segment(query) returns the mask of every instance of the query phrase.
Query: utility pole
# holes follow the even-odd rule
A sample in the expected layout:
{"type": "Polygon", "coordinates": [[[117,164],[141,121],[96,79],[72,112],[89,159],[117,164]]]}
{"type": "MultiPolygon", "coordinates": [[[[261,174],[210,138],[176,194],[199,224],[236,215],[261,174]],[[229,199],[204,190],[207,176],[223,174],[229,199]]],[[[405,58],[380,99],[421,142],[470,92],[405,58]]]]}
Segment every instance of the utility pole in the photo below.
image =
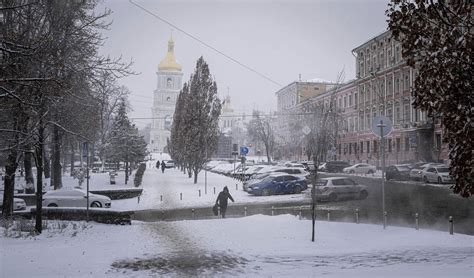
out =
{"type": "Polygon", "coordinates": [[[383,129],[387,126],[382,122],[384,121],[380,120],[380,123],[376,126],[380,128],[381,139],[380,146],[380,150],[382,158],[382,212],[383,228],[386,229],[386,224],[385,205],[385,191],[384,189],[385,179],[384,175],[385,171],[385,151],[384,144],[385,146],[384,137],[384,133],[383,129]]]}

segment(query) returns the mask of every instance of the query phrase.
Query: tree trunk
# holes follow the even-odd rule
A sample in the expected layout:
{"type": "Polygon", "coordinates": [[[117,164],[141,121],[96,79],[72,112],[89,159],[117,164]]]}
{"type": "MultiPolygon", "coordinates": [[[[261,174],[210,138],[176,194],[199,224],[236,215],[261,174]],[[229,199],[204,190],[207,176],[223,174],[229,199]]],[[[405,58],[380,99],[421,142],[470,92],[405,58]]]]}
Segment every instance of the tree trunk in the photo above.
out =
{"type": "Polygon", "coordinates": [[[194,172],[194,184],[197,184],[198,174],[200,172],[195,169],[194,172]]]}
{"type": "Polygon", "coordinates": [[[127,159],[125,162],[125,184],[129,183],[128,182],[129,176],[129,169],[128,171],[129,163],[127,159]]]}
{"type": "Polygon", "coordinates": [[[50,159],[49,155],[45,147],[43,146],[42,145],[43,154],[42,152],[43,161],[43,165],[44,175],[45,179],[47,179],[51,177],[50,159]]]}
{"type": "Polygon", "coordinates": [[[17,158],[18,154],[16,150],[10,150],[7,159],[5,167],[4,188],[3,202],[2,213],[5,218],[12,216],[13,212],[13,201],[14,195],[15,177],[15,173],[17,169],[18,164],[17,163],[17,158]]]}
{"type": "Polygon", "coordinates": [[[60,160],[61,162],[61,146],[60,141],[61,139],[59,129],[55,124],[53,127],[53,138],[52,165],[52,183],[54,187],[54,191],[55,190],[62,188],[62,182],[61,165],[60,160]]]}
{"type": "Polygon", "coordinates": [[[32,171],[32,153],[28,151],[29,152],[25,152],[24,157],[25,178],[26,185],[25,189],[25,193],[34,193],[34,179],[32,171]]]}
{"type": "Polygon", "coordinates": [[[43,136],[44,128],[42,125],[42,120],[40,120],[40,126],[38,132],[38,144],[36,147],[36,157],[37,177],[36,200],[36,213],[35,218],[36,216],[35,230],[39,235],[42,231],[42,198],[43,184],[42,186],[43,181],[42,176],[43,178],[43,155],[44,151],[43,146],[43,136]]]}
{"type": "Polygon", "coordinates": [[[270,163],[271,163],[271,159],[270,154],[269,146],[266,142],[265,145],[265,146],[267,158],[267,162],[270,163]]]}
{"type": "Polygon", "coordinates": [[[75,150],[73,141],[71,141],[70,144],[70,152],[71,150],[70,157],[70,176],[73,176],[75,159],[75,150]]]}

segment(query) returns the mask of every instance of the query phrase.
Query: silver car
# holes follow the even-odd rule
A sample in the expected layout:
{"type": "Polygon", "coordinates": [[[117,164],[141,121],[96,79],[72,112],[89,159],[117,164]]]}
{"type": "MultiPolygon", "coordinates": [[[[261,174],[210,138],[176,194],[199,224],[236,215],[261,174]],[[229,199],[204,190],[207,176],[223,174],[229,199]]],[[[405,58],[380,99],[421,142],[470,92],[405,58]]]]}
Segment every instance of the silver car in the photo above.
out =
{"type": "Polygon", "coordinates": [[[449,173],[449,169],[445,166],[431,166],[433,167],[428,167],[424,168],[422,172],[423,180],[426,183],[432,182],[436,182],[440,184],[443,183],[453,183],[453,180],[449,173]]]}
{"type": "MultiPolygon", "coordinates": [[[[13,201],[13,210],[22,210],[26,209],[26,203],[23,199],[19,198],[14,198],[13,201]]],[[[0,208],[3,207],[3,198],[0,198],[0,208]]]]}
{"type": "Polygon", "coordinates": [[[331,177],[329,178],[323,178],[317,181],[315,185],[316,192],[316,199],[319,200],[335,201],[343,199],[366,199],[368,196],[368,191],[366,186],[357,184],[356,182],[349,178],[343,177],[331,177]]]}
{"type": "MultiPolygon", "coordinates": [[[[87,201],[87,191],[80,189],[60,189],[62,190],[49,191],[43,195],[43,207],[86,207],[87,201]]],[[[96,207],[111,208],[111,200],[109,197],[101,195],[89,193],[89,201],[90,207],[96,207]]]]}

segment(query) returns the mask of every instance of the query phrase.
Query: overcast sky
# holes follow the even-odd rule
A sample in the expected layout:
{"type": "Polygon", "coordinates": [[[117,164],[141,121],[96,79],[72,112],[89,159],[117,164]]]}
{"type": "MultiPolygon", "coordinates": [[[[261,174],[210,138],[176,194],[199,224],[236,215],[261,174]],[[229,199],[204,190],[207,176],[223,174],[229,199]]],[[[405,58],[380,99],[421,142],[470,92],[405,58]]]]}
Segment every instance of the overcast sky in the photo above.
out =
{"type": "MultiPolygon", "coordinates": [[[[138,4],[233,58],[267,76],[281,85],[279,86],[240,66],[131,4],[128,0],[105,0],[96,9],[103,10],[105,6],[114,12],[109,19],[113,21],[110,30],[103,33],[107,40],[101,50],[103,55],[122,56],[125,60],[133,59],[134,63],[133,69],[141,74],[119,80],[120,84],[128,87],[132,92],[130,99],[133,110],[129,117],[151,117],[151,105],[153,92],[156,88],[156,77],[157,65],[166,55],[168,41],[172,32],[175,43],[175,56],[183,68],[183,82],[188,80],[195,67],[196,60],[201,56],[207,61],[218,85],[219,95],[223,98],[229,92],[234,110],[250,113],[254,108],[265,111],[276,111],[276,91],[294,81],[301,75],[303,80],[317,78],[334,81],[339,71],[344,68],[346,81],[355,78],[355,60],[351,50],[378,34],[386,30],[387,25],[384,13],[387,7],[387,0],[326,0],[298,1],[294,0],[276,1],[251,0],[245,1],[201,1],[170,0],[166,1],[134,0],[138,4]]],[[[135,120],[137,126],[142,126],[151,120],[135,120]]]]}

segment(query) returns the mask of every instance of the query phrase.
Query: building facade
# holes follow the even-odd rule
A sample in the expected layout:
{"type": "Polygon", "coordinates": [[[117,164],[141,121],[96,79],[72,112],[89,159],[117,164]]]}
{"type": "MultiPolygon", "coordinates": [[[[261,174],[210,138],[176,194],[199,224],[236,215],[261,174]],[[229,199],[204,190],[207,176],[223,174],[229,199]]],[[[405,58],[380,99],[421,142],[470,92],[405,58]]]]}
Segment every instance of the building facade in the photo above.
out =
{"type": "Polygon", "coordinates": [[[171,37],[168,43],[168,51],[165,58],[158,64],[157,79],[157,87],[153,94],[152,121],[150,133],[149,151],[154,152],[167,152],[166,148],[171,134],[171,127],[177,99],[179,93],[182,87],[182,76],[183,78],[182,67],[177,62],[174,55],[174,42],[171,37]]]}
{"type": "MultiPolygon", "coordinates": [[[[417,72],[407,65],[402,58],[400,43],[392,38],[391,33],[387,31],[371,39],[359,46],[352,51],[356,59],[356,79],[339,86],[330,88],[324,92],[299,101],[297,91],[297,87],[291,84],[277,92],[278,102],[278,108],[281,113],[296,114],[306,112],[305,108],[311,103],[327,103],[333,100],[337,113],[337,122],[334,126],[334,142],[329,142],[330,155],[327,159],[345,160],[351,163],[365,162],[380,166],[380,139],[372,133],[372,120],[378,116],[385,116],[393,122],[393,130],[386,138],[385,151],[386,165],[417,161],[435,161],[446,162],[448,155],[447,145],[442,144],[443,131],[439,123],[423,111],[416,109],[412,106],[413,100],[410,91],[417,72]]],[[[303,126],[299,126],[297,121],[288,121],[288,117],[279,117],[279,123],[278,128],[279,134],[289,142],[295,144],[300,140],[304,140],[303,126]]],[[[292,151],[293,158],[295,152],[304,153],[304,149],[300,148],[292,151]]],[[[292,157],[286,156],[287,160],[292,157]]]]}
{"type": "Polygon", "coordinates": [[[401,44],[392,38],[391,33],[387,31],[367,41],[353,50],[356,57],[356,73],[357,77],[353,82],[352,90],[338,93],[338,105],[342,110],[343,128],[338,139],[337,158],[354,163],[365,162],[379,166],[381,158],[379,140],[371,131],[373,118],[377,116],[385,116],[392,121],[393,129],[386,139],[385,148],[386,164],[390,165],[399,163],[417,161],[443,161],[447,159],[447,148],[442,143],[442,129],[440,125],[423,111],[416,109],[411,105],[413,101],[410,89],[416,76],[416,71],[407,65],[401,55],[401,44]]]}

